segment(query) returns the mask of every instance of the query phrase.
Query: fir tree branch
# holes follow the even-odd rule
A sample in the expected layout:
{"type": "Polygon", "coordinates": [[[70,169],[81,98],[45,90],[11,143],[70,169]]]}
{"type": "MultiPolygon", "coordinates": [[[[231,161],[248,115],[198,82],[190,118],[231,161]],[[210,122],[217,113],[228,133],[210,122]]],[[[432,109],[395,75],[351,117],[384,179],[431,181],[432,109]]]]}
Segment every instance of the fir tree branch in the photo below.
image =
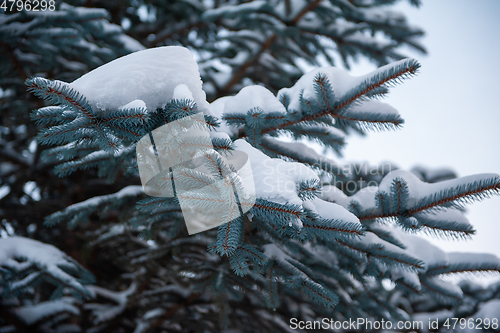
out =
{"type": "Polygon", "coordinates": [[[161,317],[156,320],[149,326],[148,331],[153,331],[159,327],[165,321],[169,319],[174,315],[181,309],[185,307],[187,308],[187,307],[195,302],[200,295],[199,293],[193,292],[192,292],[186,300],[182,302],[176,304],[169,308],[169,310],[164,313],[161,317]]]}
{"type": "Polygon", "coordinates": [[[193,21],[195,22],[183,23],[183,22],[177,25],[170,29],[165,29],[157,33],[156,34],[154,29],[148,35],[155,33],[155,38],[147,43],[147,47],[152,47],[157,46],[172,38],[175,35],[181,35],[181,36],[189,34],[194,28],[198,28],[203,27],[207,25],[207,23],[203,21],[193,21]]]}
{"type": "Polygon", "coordinates": [[[482,183],[469,190],[463,190],[459,187],[433,195],[432,198],[425,198],[419,203],[413,207],[398,212],[390,213],[382,213],[375,210],[371,213],[358,216],[360,221],[382,218],[389,218],[403,215],[408,216],[447,204],[456,202],[458,200],[473,200],[482,195],[486,196],[491,193],[500,193],[500,178],[496,178],[484,184],[482,183]],[[451,192],[448,196],[446,192],[451,192]],[[441,199],[436,199],[441,196],[441,199]]]}
{"type": "MultiPolygon", "coordinates": [[[[333,107],[329,104],[320,112],[309,115],[300,119],[293,120],[271,127],[266,128],[261,131],[262,135],[297,124],[310,121],[329,115],[342,120],[353,121],[361,121],[369,123],[388,123],[397,126],[401,125],[401,120],[394,119],[394,120],[383,121],[371,119],[362,120],[351,117],[347,114],[338,113],[343,109],[361,97],[391,81],[410,74],[415,74],[419,66],[417,63],[412,63],[403,68],[399,71],[381,79],[374,83],[368,84],[365,88],[333,107]]],[[[319,76],[315,82],[320,85],[325,82],[319,76]]]]}
{"type": "Polygon", "coordinates": [[[262,148],[271,152],[277,155],[286,157],[294,161],[300,162],[333,174],[345,180],[346,176],[340,166],[335,165],[321,160],[313,160],[309,158],[304,158],[298,153],[280,146],[275,143],[269,139],[263,139],[260,144],[262,148]]]}
{"type": "Polygon", "coordinates": [[[13,52],[11,52],[11,48],[6,44],[2,41],[0,41],[0,45],[8,55],[14,67],[17,71],[23,82],[28,78],[28,77],[24,70],[22,65],[19,62],[15,56],[13,52]]]}
{"type": "Polygon", "coordinates": [[[443,196],[443,198],[429,203],[424,203],[425,201],[419,204],[415,207],[408,210],[408,214],[414,214],[418,212],[446,204],[454,202],[460,199],[474,199],[478,195],[483,194],[487,195],[490,193],[500,193],[500,179],[499,177],[494,181],[490,182],[490,184],[479,184],[477,187],[467,191],[460,191],[460,189],[452,189],[459,193],[449,195],[445,195],[448,193],[440,193],[434,196],[436,197],[443,196]]]}
{"type": "Polygon", "coordinates": [[[306,228],[317,229],[322,231],[323,232],[333,232],[346,233],[356,235],[363,235],[363,233],[357,230],[353,230],[346,227],[338,227],[330,225],[321,224],[317,224],[315,225],[305,222],[303,222],[303,226],[306,228]]]}
{"type": "MultiPolygon", "coordinates": [[[[393,59],[399,60],[404,57],[393,52],[390,52],[384,48],[383,49],[373,48],[366,44],[362,43],[356,43],[355,41],[346,39],[341,36],[329,34],[325,32],[318,30],[312,30],[305,27],[299,27],[300,31],[309,34],[322,36],[329,39],[335,43],[337,47],[343,62],[347,69],[352,68],[349,64],[347,55],[344,49],[345,46],[358,48],[358,49],[371,54],[377,57],[381,57],[388,56],[393,59]]],[[[380,62],[379,64],[384,64],[384,62],[380,62]]]]}
{"type": "Polygon", "coordinates": [[[64,86],[62,82],[56,82],[41,78],[34,77],[26,80],[26,84],[28,87],[28,91],[32,92],[36,95],[54,102],[66,102],[78,110],[92,121],[96,118],[94,113],[91,107],[88,103],[85,97],[78,92],[71,88],[66,83],[64,86]]]}
{"type": "Polygon", "coordinates": [[[309,12],[315,9],[323,0],[315,0],[311,2],[306,6],[293,18],[291,22],[295,25],[309,12]]]}
{"type": "Polygon", "coordinates": [[[51,225],[65,221],[69,219],[70,220],[81,214],[88,216],[89,215],[101,206],[114,202],[115,200],[124,201],[140,196],[144,193],[141,186],[130,185],[115,193],[91,198],[87,200],[68,206],[63,210],[55,213],[45,218],[45,223],[51,225]]]}
{"type": "MultiPolygon", "coordinates": [[[[351,249],[374,257],[375,258],[391,261],[404,266],[409,266],[415,269],[422,269],[424,264],[423,262],[414,258],[407,256],[403,259],[410,259],[408,260],[404,260],[393,255],[391,256],[387,254],[385,255],[383,254],[384,248],[382,245],[376,244],[378,246],[374,248],[366,248],[363,246],[356,246],[350,242],[345,241],[341,240],[337,240],[337,244],[338,243],[346,247],[351,249]]],[[[361,243],[357,245],[361,245],[361,243]]]]}
{"type": "Polygon", "coordinates": [[[410,290],[416,294],[422,294],[422,292],[420,289],[416,289],[415,286],[414,286],[410,284],[405,282],[403,278],[401,278],[394,281],[397,284],[395,285],[400,285],[404,287],[405,288],[410,290]]]}
{"type": "Polygon", "coordinates": [[[0,147],[0,156],[2,156],[7,159],[16,164],[18,164],[24,167],[30,167],[31,165],[28,159],[26,159],[23,155],[19,154],[11,149],[9,149],[5,144],[4,146],[3,141],[4,140],[0,141],[2,143],[2,147],[0,147]]]}
{"type": "MultiPolygon", "coordinates": [[[[230,92],[234,85],[238,83],[246,75],[247,69],[251,67],[254,63],[258,61],[261,55],[268,50],[272,46],[273,42],[277,40],[278,36],[274,33],[268,37],[261,47],[259,51],[250,59],[245,62],[232,77],[229,81],[220,91],[220,95],[226,95],[230,92]]],[[[314,10],[323,0],[314,0],[302,9],[291,21],[291,25],[295,26],[302,17],[312,10],[314,10]]]]}
{"type": "Polygon", "coordinates": [[[423,279],[421,279],[421,285],[428,290],[434,293],[436,295],[434,296],[439,296],[451,299],[455,302],[459,302],[461,299],[461,297],[457,295],[442,289],[435,285],[433,285],[431,280],[423,279]]]}
{"type": "Polygon", "coordinates": [[[238,83],[246,74],[247,69],[251,67],[255,62],[257,62],[261,55],[271,47],[273,42],[277,39],[277,34],[273,34],[265,40],[260,49],[252,58],[248,60],[240,66],[238,70],[220,91],[220,95],[226,95],[230,92],[234,85],[238,83]]]}
{"type": "Polygon", "coordinates": [[[468,254],[469,257],[460,252],[448,253],[448,262],[444,264],[428,267],[426,271],[421,274],[427,277],[430,276],[454,274],[460,273],[483,272],[495,272],[500,273],[500,259],[493,255],[477,253],[475,254],[468,254]]]}

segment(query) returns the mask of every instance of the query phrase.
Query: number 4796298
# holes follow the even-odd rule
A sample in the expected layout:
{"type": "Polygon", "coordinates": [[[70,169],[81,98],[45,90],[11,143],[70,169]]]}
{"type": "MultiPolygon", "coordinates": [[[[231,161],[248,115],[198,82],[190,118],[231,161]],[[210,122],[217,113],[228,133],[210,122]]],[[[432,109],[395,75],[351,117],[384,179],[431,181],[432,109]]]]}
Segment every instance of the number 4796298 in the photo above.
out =
{"type": "Polygon", "coordinates": [[[15,10],[19,12],[20,11],[47,11],[45,10],[54,11],[55,9],[55,0],[23,0],[25,1],[17,0],[3,0],[0,6],[0,10],[5,12],[9,11],[11,12],[15,10]]]}
{"type": "Polygon", "coordinates": [[[471,329],[493,329],[495,330],[499,328],[499,322],[498,318],[489,319],[487,318],[449,318],[444,322],[443,327],[454,330],[457,325],[462,329],[468,328],[471,329]]]}

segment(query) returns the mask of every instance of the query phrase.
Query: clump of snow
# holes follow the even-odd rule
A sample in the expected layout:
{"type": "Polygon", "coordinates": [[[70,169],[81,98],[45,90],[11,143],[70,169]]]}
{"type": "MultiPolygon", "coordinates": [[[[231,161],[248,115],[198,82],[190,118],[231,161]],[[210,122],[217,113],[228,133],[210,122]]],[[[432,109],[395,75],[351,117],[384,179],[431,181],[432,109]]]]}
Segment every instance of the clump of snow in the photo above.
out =
{"type": "Polygon", "coordinates": [[[466,217],[462,211],[455,209],[449,208],[451,209],[445,209],[433,211],[425,211],[418,213],[418,218],[422,218],[421,217],[434,219],[436,220],[451,221],[462,224],[464,226],[468,225],[472,228],[467,217],[466,217]]]}
{"type": "Polygon", "coordinates": [[[183,84],[179,84],[179,85],[175,87],[173,94],[173,98],[179,100],[183,100],[187,99],[190,100],[194,100],[193,94],[192,94],[187,85],[183,84]]]}
{"type": "MultiPolygon", "coordinates": [[[[336,138],[337,141],[343,141],[347,138],[346,137],[345,133],[341,130],[332,126],[323,124],[317,124],[305,123],[300,125],[307,131],[310,131],[314,133],[316,131],[324,131],[328,133],[328,136],[324,138],[326,139],[331,138],[336,138]]],[[[332,125],[335,121],[335,119],[332,119],[332,125]]]]}
{"type": "Polygon", "coordinates": [[[98,238],[91,242],[91,245],[94,246],[97,244],[101,243],[114,237],[116,237],[122,235],[126,232],[126,229],[124,224],[116,224],[112,226],[106,232],[102,233],[98,236],[98,238]]]}
{"type": "Polygon", "coordinates": [[[135,100],[143,100],[150,112],[159,107],[163,107],[174,95],[174,90],[180,85],[185,85],[191,93],[200,110],[209,114],[210,105],[206,101],[206,96],[202,88],[202,83],[197,65],[190,51],[186,48],[178,46],[166,46],[139,51],[122,57],[103,65],[72,82],[70,86],[85,96],[93,106],[103,109],[116,109],[135,100]]]}
{"type": "Polygon", "coordinates": [[[267,1],[261,0],[257,0],[249,3],[240,4],[236,5],[231,4],[218,7],[218,8],[206,10],[203,15],[204,19],[214,20],[220,16],[227,17],[233,17],[239,13],[250,12],[256,11],[262,8],[267,5],[267,1]]]}
{"type": "MultiPolygon", "coordinates": [[[[455,332],[467,333],[472,332],[498,332],[498,327],[500,315],[500,299],[492,299],[479,305],[479,310],[475,314],[470,317],[466,318],[465,326],[459,322],[456,326],[455,332]],[[474,322],[474,325],[466,325],[470,322],[474,322]],[[476,321],[472,321],[474,318],[476,321]],[[480,321],[477,319],[483,319],[480,321]]],[[[448,318],[452,316],[449,314],[448,318]]],[[[447,318],[443,318],[443,323],[445,319],[447,318]]]]}
{"type": "Polygon", "coordinates": [[[213,114],[214,115],[218,117],[220,121],[220,125],[217,129],[217,131],[226,133],[231,136],[232,136],[236,135],[238,131],[235,127],[231,126],[229,126],[222,118],[223,113],[224,115],[225,104],[233,97],[231,96],[226,96],[217,99],[211,103],[211,106],[213,114]]]}
{"type": "Polygon", "coordinates": [[[89,288],[97,295],[112,301],[116,304],[106,304],[88,303],[84,305],[84,310],[91,310],[95,318],[93,323],[97,324],[108,321],[114,318],[123,312],[126,308],[129,297],[137,290],[137,285],[134,281],[126,290],[118,292],[113,291],[97,286],[89,286],[89,288]]]}
{"type": "Polygon", "coordinates": [[[40,321],[45,318],[54,316],[58,314],[65,313],[70,313],[75,315],[79,315],[80,313],[79,309],[75,306],[76,300],[75,298],[68,297],[64,297],[57,300],[48,301],[39,303],[35,305],[28,305],[15,309],[14,311],[18,317],[22,318],[24,323],[29,326],[34,324],[40,321]]]}
{"type": "MultiPolygon", "coordinates": [[[[278,93],[279,100],[286,93],[290,99],[289,109],[299,111],[301,110],[299,97],[302,91],[304,99],[311,100],[316,99],[314,84],[314,79],[319,75],[325,76],[328,80],[333,90],[336,101],[343,99],[347,95],[363,83],[368,83],[370,79],[386,71],[391,68],[399,66],[403,63],[408,61],[408,59],[404,59],[379,68],[367,74],[360,76],[351,76],[348,71],[331,66],[317,68],[303,75],[292,87],[281,89],[278,93]]],[[[396,111],[391,108],[387,108],[382,113],[393,113],[396,111]]],[[[374,104],[366,104],[365,107],[370,107],[374,104]]],[[[358,111],[363,110],[358,107],[358,111]]]]}
{"type": "MultiPolygon", "coordinates": [[[[410,269],[410,267],[395,266],[389,267],[379,267],[384,271],[388,270],[393,281],[400,279],[405,283],[417,289],[421,289],[420,279],[419,274],[424,273],[429,267],[444,266],[448,265],[450,260],[447,254],[421,237],[407,233],[396,227],[389,225],[378,225],[377,228],[384,232],[390,232],[391,236],[398,242],[404,245],[407,248],[402,248],[378,237],[375,233],[369,232],[362,236],[357,242],[362,243],[364,247],[370,247],[374,246],[381,247],[386,251],[419,260],[424,263],[424,266],[418,269],[410,269]]],[[[434,283],[440,283],[440,280],[433,280],[434,283]]],[[[459,292],[452,286],[450,286],[453,290],[459,292]]]]}
{"type": "Polygon", "coordinates": [[[473,262],[477,263],[488,264],[491,266],[496,266],[500,267],[500,260],[497,256],[493,254],[483,253],[473,253],[455,252],[447,253],[448,259],[449,264],[459,264],[465,262],[473,262]]]}
{"type": "Polygon", "coordinates": [[[241,113],[246,114],[251,109],[258,108],[266,113],[278,111],[279,112],[286,112],[285,108],[272,92],[264,87],[257,85],[250,86],[247,86],[241,89],[236,95],[225,102],[224,113],[241,113]]]}
{"type": "Polygon", "coordinates": [[[243,87],[235,96],[228,96],[217,99],[211,104],[213,115],[217,116],[220,120],[221,124],[217,130],[233,136],[238,132],[237,128],[229,126],[222,118],[223,115],[228,113],[245,114],[252,109],[258,108],[265,113],[274,112],[286,112],[285,108],[273,93],[264,87],[256,85],[243,87]]]}
{"type": "Polygon", "coordinates": [[[122,45],[122,47],[128,50],[133,52],[138,51],[146,49],[145,48],[142,44],[133,38],[129,36],[124,33],[117,34],[119,35],[114,36],[114,40],[118,42],[122,45]]]}
{"type": "Polygon", "coordinates": [[[340,189],[333,185],[325,185],[318,196],[319,198],[329,202],[336,203],[344,207],[344,208],[348,208],[351,199],[346,195],[340,189]]]}
{"type": "Polygon", "coordinates": [[[321,74],[327,77],[332,87],[335,94],[335,98],[338,99],[363,82],[366,78],[366,76],[353,77],[345,70],[331,66],[329,67],[321,67],[313,70],[303,75],[292,87],[281,89],[278,93],[278,98],[285,94],[289,96],[290,99],[289,110],[301,110],[299,97],[301,92],[303,91],[303,97],[308,100],[316,99],[316,96],[314,86],[314,80],[317,75],[321,74]]]}
{"type": "Polygon", "coordinates": [[[349,110],[350,113],[354,113],[358,115],[365,114],[373,114],[378,113],[376,114],[395,115],[399,115],[399,112],[395,108],[390,105],[386,103],[381,102],[377,100],[365,100],[351,106],[349,110]]]}
{"type": "Polygon", "coordinates": [[[235,141],[235,149],[245,152],[248,156],[253,174],[255,185],[256,197],[282,204],[289,204],[302,205],[302,200],[298,197],[297,184],[302,181],[319,179],[316,173],[301,163],[293,162],[288,162],[281,159],[271,158],[252,146],[244,140],[240,139],[235,141]]]}
{"type": "Polygon", "coordinates": [[[119,108],[122,109],[147,109],[146,104],[141,100],[134,100],[119,108]]]}
{"type": "Polygon", "coordinates": [[[421,181],[417,176],[410,172],[402,170],[395,170],[386,175],[379,186],[379,190],[387,193],[391,193],[391,187],[395,179],[402,178],[407,182],[409,193],[408,208],[414,205],[424,198],[446,190],[459,187],[493,178],[499,178],[498,174],[479,174],[443,181],[436,183],[426,183],[421,181]]]}
{"type": "Polygon", "coordinates": [[[157,309],[150,310],[146,312],[143,316],[138,322],[133,333],[140,333],[147,332],[147,331],[150,327],[150,321],[155,318],[157,318],[165,314],[165,310],[161,308],[155,308],[157,309]]]}
{"type": "Polygon", "coordinates": [[[328,219],[332,219],[359,224],[360,223],[357,217],[339,204],[334,203],[323,200],[319,198],[314,199],[310,200],[303,203],[304,208],[306,208],[318,214],[321,218],[328,219]]]}
{"type": "Polygon", "coordinates": [[[410,255],[423,261],[426,265],[426,267],[431,266],[435,266],[444,265],[448,264],[448,255],[443,251],[426,240],[418,236],[407,233],[398,228],[392,228],[391,232],[396,235],[397,239],[402,239],[404,244],[406,245],[406,252],[410,255]]]}
{"type": "Polygon", "coordinates": [[[383,24],[387,24],[389,23],[393,24],[397,24],[405,19],[404,15],[400,12],[388,10],[382,8],[374,7],[367,8],[357,8],[358,12],[362,14],[366,21],[383,24]]]}
{"type": "Polygon", "coordinates": [[[360,204],[363,208],[376,207],[375,197],[375,193],[377,192],[378,187],[374,186],[368,186],[366,187],[361,189],[352,196],[350,198],[350,202],[356,202],[360,204]]]}
{"type": "MultiPolygon", "coordinates": [[[[232,73],[230,72],[217,72],[210,75],[217,87],[223,87],[229,82],[232,77],[232,73]]],[[[214,88],[212,87],[212,89],[216,89],[214,88]]]]}
{"type": "Polygon", "coordinates": [[[340,170],[342,170],[342,166],[338,165],[335,161],[323,155],[318,153],[313,149],[301,142],[287,142],[279,140],[272,138],[266,138],[266,140],[270,141],[276,146],[283,149],[284,151],[289,150],[297,153],[312,161],[316,161],[315,166],[321,166],[325,167],[329,169],[329,166],[336,166],[340,170]]]}
{"type": "MultiPolygon", "coordinates": [[[[74,260],[55,247],[35,240],[17,236],[0,238],[0,266],[19,271],[31,266],[35,266],[58,281],[62,281],[68,286],[76,290],[84,295],[91,296],[91,294],[76,278],[65,272],[62,268],[68,269],[70,267],[75,271],[80,271],[83,269],[74,260]]],[[[31,277],[35,278],[40,273],[36,272],[23,280],[27,280],[31,277]]]]}
{"type": "Polygon", "coordinates": [[[223,132],[218,132],[212,131],[210,132],[210,136],[213,140],[214,138],[230,140],[230,138],[228,134],[223,132]]]}
{"type": "Polygon", "coordinates": [[[123,188],[119,191],[113,194],[106,195],[93,197],[84,201],[71,205],[65,208],[64,213],[72,212],[76,212],[82,210],[91,209],[97,207],[101,204],[107,202],[111,200],[120,200],[129,197],[137,196],[143,192],[142,186],[136,185],[130,185],[123,188]]]}

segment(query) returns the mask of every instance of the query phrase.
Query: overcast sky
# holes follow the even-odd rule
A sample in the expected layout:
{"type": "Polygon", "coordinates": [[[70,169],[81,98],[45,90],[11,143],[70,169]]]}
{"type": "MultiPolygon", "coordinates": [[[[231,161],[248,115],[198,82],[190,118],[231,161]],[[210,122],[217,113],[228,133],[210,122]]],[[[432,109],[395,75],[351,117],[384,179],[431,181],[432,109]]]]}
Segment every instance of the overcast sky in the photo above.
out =
{"type": "MultiPolygon", "coordinates": [[[[419,10],[402,3],[397,7],[405,12],[412,24],[422,27],[427,32],[423,42],[428,51],[428,55],[412,54],[423,65],[419,74],[393,89],[385,101],[397,108],[405,120],[404,128],[397,131],[373,132],[366,137],[353,136],[349,138],[344,156],[346,161],[366,161],[374,165],[389,160],[405,170],[417,165],[432,167],[449,167],[461,176],[480,173],[500,173],[499,141],[500,109],[499,105],[500,55],[500,0],[424,0],[419,10]]],[[[500,195],[469,206],[468,217],[478,232],[470,241],[449,241],[432,239],[443,249],[449,251],[490,252],[500,257],[500,195]]],[[[357,75],[363,74],[373,69],[372,65],[365,62],[353,66],[353,73],[357,75]]]]}

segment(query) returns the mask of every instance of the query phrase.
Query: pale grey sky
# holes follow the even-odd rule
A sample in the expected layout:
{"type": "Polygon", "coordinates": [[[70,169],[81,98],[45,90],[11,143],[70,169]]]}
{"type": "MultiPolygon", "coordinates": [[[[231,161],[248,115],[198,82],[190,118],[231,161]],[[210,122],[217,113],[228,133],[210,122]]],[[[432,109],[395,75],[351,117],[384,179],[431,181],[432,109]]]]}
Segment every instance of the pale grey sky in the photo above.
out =
{"type": "MultiPolygon", "coordinates": [[[[480,173],[500,173],[500,157],[498,153],[500,140],[500,109],[499,105],[500,53],[500,0],[423,0],[423,5],[418,10],[403,3],[397,7],[406,14],[412,24],[422,27],[427,32],[423,42],[429,52],[427,56],[414,53],[410,55],[419,60],[423,67],[417,76],[392,89],[385,101],[397,108],[405,120],[405,126],[399,131],[373,132],[364,138],[356,136],[350,137],[344,155],[347,161],[365,161],[374,164],[390,161],[407,170],[418,164],[430,167],[449,167],[461,176],[480,173]]],[[[433,238],[433,242],[445,251],[489,252],[500,256],[500,195],[468,206],[468,217],[478,232],[470,241],[449,241],[433,238]]],[[[354,66],[353,73],[357,75],[363,74],[373,69],[372,65],[364,62],[354,66]]]]}

